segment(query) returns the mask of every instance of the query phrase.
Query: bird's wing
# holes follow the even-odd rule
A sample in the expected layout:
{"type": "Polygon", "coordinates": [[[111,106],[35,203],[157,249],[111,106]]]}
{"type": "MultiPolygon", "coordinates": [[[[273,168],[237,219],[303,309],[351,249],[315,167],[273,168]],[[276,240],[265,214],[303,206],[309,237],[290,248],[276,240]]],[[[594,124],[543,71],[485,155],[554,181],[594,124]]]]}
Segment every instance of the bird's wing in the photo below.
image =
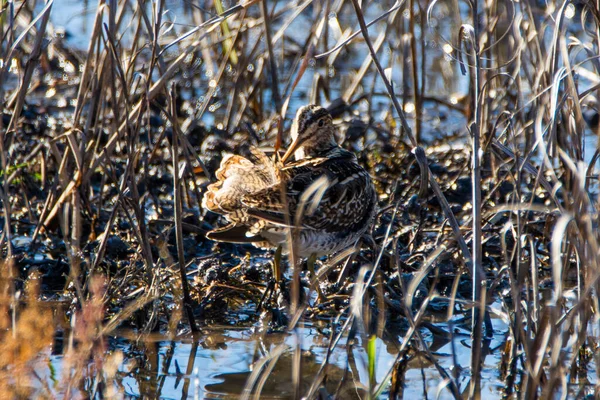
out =
{"type": "Polygon", "coordinates": [[[375,190],[368,172],[356,164],[341,166],[339,170],[335,170],[336,178],[321,197],[317,206],[313,209],[307,209],[301,219],[302,223],[316,229],[334,232],[354,231],[365,226],[370,220],[376,207],[376,197],[375,190]]]}
{"type": "Polygon", "coordinates": [[[294,225],[294,216],[302,195],[310,183],[319,177],[323,174],[309,169],[301,169],[292,170],[288,169],[286,178],[279,183],[270,186],[256,192],[243,197],[242,202],[247,208],[246,211],[248,215],[265,220],[275,225],[284,226],[294,225]]]}
{"type": "Polygon", "coordinates": [[[242,201],[247,208],[247,214],[280,226],[300,226],[304,228],[324,230],[334,232],[352,229],[363,221],[364,217],[370,214],[375,206],[375,193],[368,173],[355,163],[320,160],[285,168],[283,171],[287,179],[283,180],[285,190],[282,194],[282,184],[276,184],[244,197],[242,201]]]}

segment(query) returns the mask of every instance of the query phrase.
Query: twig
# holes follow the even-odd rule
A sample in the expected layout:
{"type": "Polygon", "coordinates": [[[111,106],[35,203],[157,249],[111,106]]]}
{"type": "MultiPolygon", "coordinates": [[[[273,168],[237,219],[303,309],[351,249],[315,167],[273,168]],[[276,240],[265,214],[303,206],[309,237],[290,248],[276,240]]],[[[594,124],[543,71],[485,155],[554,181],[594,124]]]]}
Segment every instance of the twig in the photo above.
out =
{"type": "Polygon", "coordinates": [[[281,105],[281,98],[279,92],[279,83],[277,69],[277,65],[273,48],[270,23],[270,18],[266,2],[263,0],[261,3],[261,13],[263,20],[264,30],[269,59],[269,70],[271,77],[271,90],[276,109],[280,111],[281,105]]]}
{"type": "Polygon", "coordinates": [[[182,186],[179,180],[179,160],[178,156],[179,152],[178,143],[180,135],[177,122],[176,96],[175,85],[173,82],[170,93],[171,109],[173,131],[172,138],[172,159],[173,173],[174,195],[175,217],[175,227],[178,257],[178,264],[183,294],[182,306],[185,311],[191,331],[195,333],[198,329],[195,322],[187,277],[185,270],[185,256],[183,244],[183,234],[181,222],[182,220],[182,186]]]}
{"type": "MultiPolygon", "coordinates": [[[[470,46],[473,53],[474,63],[472,70],[471,79],[473,91],[471,95],[474,115],[470,128],[472,143],[472,198],[473,228],[472,241],[473,257],[475,265],[473,278],[472,297],[474,305],[472,312],[472,333],[470,398],[479,397],[481,389],[481,379],[480,375],[481,363],[482,327],[481,310],[485,308],[485,301],[482,297],[482,285],[486,285],[485,275],[481,274],[482,256],[481,178],[480,130],[479,125],[481,121],[480,88],[480,58],[478,40],[478,24],[475,22],[475,26],[463,25],[459,32],[459,37],[464,39],[470,46]]],[[[476,0],[471,2],[473,15],[477,16],[478,5],[476,0]]]]}

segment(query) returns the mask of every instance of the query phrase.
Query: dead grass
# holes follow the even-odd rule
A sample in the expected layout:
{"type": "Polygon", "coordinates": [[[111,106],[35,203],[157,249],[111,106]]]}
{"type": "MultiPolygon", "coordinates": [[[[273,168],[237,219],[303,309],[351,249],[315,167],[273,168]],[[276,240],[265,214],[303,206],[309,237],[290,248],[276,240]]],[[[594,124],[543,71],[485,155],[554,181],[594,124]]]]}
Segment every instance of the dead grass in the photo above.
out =
{"type": "MultiPolygon", "coordinates": [[[[223,321],[248,302],[268,318],[251,320],[298,336],[297,327],[319,316],[332,324],[328,354],[305,393],[301,393],[300,347],[292,349],[294,393],[313,397],[324,395],[331,353],[344,337],[355,337],[373,361],[373,337],[397,336],[397,361],[379,382],[373,369],[361,387],[373,397],[401,398],[408,361],[419,358],[431,363],[450,398],[481,398],[480,368],[490,354],[502,354],[497,378],[504,385],[498,396],[527,399],[597,395],[599,257],[597,144],[600,88],[600,15],[597,2],[464,2],[415,1],[372,3],[362,1],[280,2],[205,3],[203,9],[188,3],[98,0],[87,51],[76,50],[58,35],[48,16],[61,11],[54,2],[4,2],[0,19],[0,91],[4,108],[0,124],[0,194],[2,231],[0,235],[0,392],[16,398],[120,396],[124,354],[108,345],[106,337],[120,327],[132,328],[141,340],[153,331],[172,337],[223,321]],[[289,123],[283,118],[308,101],[330,104],[347,146],[359,152],[361,162],[370,169],[380,194],[380,212],[371,238],[358,250],[324,261],[316,277],[303,273],[301,262],[292,262],[293,309],[272,310],[275,290],[263,252],[205,241],[204,232],[219,222],[200,208],[202,194],[224,152],[241,152],[245,144],[280,146],[289,123]],[[470,331],[471,365],[457,365],[455,325],[470,331]],[[423,334],[428,332],[452,342],[452,368],[440,361],[423,334]],[[447,322],[435,325],[428,320],[438,304],[442,304],[447,322]],[[491,337],[505,336],[503,348],[490,349],[491,337]],[[172,16],[184,10],[191,20],[174,23],[172,16]],[[318,305],[311,296],[319,286],[325,297],[318,305]],[[493,315],[509,327],[501,333],[494,326],[493,315]],[[62,355],[58,372],[51,351],[62,355]],[[408,328],[397,330],[399,319],[408,328]]],[[[258,363],[246,386],[246,397],[258,392],[286,349],[277,347],[258,363]]]]}

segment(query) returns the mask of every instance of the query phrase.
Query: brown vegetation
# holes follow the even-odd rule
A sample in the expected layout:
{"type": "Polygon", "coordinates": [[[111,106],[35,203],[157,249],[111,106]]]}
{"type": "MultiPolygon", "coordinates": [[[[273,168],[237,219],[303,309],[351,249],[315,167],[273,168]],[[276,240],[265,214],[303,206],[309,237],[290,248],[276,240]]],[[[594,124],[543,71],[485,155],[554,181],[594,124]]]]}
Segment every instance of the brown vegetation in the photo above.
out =
{"type": "MultiPolygon", "coordinates": [[[[259,393],[277,362],[290,351],[294,394],[316,397],[350,392],[402,398],[407,368],[417,362],[431,364],[449,397],[481,397],[481,365],[490,354],[502,355],[495,380],[503,383],[496,395],[526,399],[597,395],[597,378],[600,258],[598,192],[600,65],[600,4],[596,1],[564,2],[435,1],[367,2],[350,1],[242,2],[226,10],[219,0],[196,7],[187,2],[182,5],[194,27],[174,23],[166,2],[98,0],[87,51],[77,50],[49,22],[50,13],[61,12],[57,4],[31,1],[1,2],[0,91],[4,109],[0,123],[0,251],[0,392],[16,398],[121,396],[126,355],[108,342],[108,336],[128,332],[142,343],[153,333],[169,339],[227,322],[254,325],[261,334],[280,330],[296,336],[301,325],[325,320],[329,334],[327,355],[308,381],[300,374],[301,349],[276,346],[257,361],[242,396],[259,393]],[[211,243],[203,235],[220,221],[200,208],[202,196],[223,154],[243,152],[246,144],[280,146],[286,141],[289,115],[308,101],[329,105],[346,147],[355,151],[374,177],[380,198],[380,211],[371,236],[360,247],[322,261],[315,275],[277,254],[247,247],[211,243]],[[374,364],[374,338],[394,338],[397,360],[379,381],[370,363],[368,381],[357,383],[352,376],[352,346],[362,346],[374,364]],[[347,338],[348,369],[331,386],[332,352],[343,338],[347,338]],[[458,364],[457,357],[457,326],[469,334],[470,366],[458,364]],[[426,335],[452,343],[452,366],[441,362],[426,335]],[[272,267],[292,266],[282,282],[272,282],[272,267]],[[237,310],[249,306],[253,314],[247,323],[236,321],[237,310]],[[290,310],[285,297],[290,290],[297,301],[290,310]],[[502,338],[501,348],[491,348],[491,337],[502,338]],[[496,321],[508,328],[499,333],[496,321]]],[[[139,389],[157,397],[163,384],[145,385],[140,378],[139,389]]],[[[183,393],[188,393],[191,371],[188,367],[183,393]]]]}

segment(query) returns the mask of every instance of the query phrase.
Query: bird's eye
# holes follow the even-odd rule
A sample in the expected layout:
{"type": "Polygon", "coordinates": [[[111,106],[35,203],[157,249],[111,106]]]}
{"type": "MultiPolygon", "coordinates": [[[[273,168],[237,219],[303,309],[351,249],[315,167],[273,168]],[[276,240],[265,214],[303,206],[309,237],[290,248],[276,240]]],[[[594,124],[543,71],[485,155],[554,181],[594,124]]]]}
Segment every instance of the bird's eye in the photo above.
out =
{"type": "Polygon", "coordinates": [[[323,127],[324,125],[324,120],[320,119],[322,120],[319,120],[318,125],[319,127],[323,127]]]}

